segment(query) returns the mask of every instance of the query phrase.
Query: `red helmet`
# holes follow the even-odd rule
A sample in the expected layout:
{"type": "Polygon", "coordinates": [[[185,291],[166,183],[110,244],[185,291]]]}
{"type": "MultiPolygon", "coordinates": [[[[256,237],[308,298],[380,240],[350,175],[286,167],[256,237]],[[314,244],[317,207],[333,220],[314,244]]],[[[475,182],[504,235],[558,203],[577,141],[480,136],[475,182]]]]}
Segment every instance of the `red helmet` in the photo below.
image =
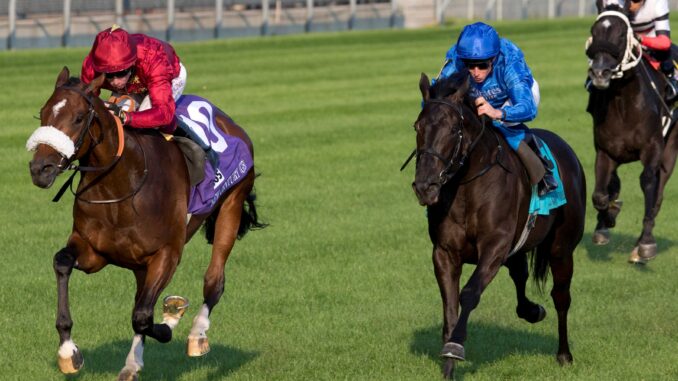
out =
{"type": "Polygon", "coordinates": [[[103,31],[98,34],[92,47],[90,54],[93,67],[96,72],[103,73],[111,73],[124,70],[134,65],[136,58],[136,46],[132,42],[128,33],[123,29],[116,25],[103,31]]]}

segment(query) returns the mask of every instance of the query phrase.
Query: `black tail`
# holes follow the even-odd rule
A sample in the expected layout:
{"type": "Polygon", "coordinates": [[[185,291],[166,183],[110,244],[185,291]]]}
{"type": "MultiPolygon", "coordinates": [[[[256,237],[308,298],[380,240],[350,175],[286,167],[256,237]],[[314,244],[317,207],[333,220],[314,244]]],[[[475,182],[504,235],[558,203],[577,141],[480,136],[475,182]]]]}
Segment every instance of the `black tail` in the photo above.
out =
{"type": "Polygon", "coordinates": [[[540,291],[543,292],[548,277],[549,261],[550,251],[547,249],[537,247],[532,251],[531,260],[532,273],[534,281],[540,291]]]}
{"type": "MultiPolygon", "coordinates": [[[[255,204],[256,196],[254,188],[248,195],[244,203],[237,235],[238,239],[242,239],[249,230],[255,230],[264,228],[269,225],[258,221],[258,216],[255,204]]],[[[215,226],[217,218],[219,214],[219,210],[218,210],[207,218],[204,226],[205,236],[209,244],[213,244],[215,232],[215,226]]]]}

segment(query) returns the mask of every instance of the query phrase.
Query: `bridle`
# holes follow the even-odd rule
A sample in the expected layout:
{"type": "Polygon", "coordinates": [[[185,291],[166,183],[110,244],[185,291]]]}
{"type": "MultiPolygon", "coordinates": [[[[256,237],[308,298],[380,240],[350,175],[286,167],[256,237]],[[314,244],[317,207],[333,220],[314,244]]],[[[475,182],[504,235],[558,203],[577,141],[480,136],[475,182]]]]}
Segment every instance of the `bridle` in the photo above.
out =
{"type": "MultiPolygon", "coordinates": [[[[638,65],[642,57],[642,47],[639,41],[635,38],[634,33],[628,18],[624,13],[614,10],[608,10],[599,14],[596,19],[596,24],[602,17],[615,17],[621,19],[627,27],[626,32],[626,46],[620,61],[615,67],[611,69],[612,73],[611,79],[617,79],[622,77],[624,72],[638,65]]],[[[594,41],[592,35],[586,40],[585,49],[589,57],[600,51],[604,51],[609,53],[619,59],[619,49],[614,45],[607,41],[594,41]]],[[[589,69],[593,61],[589,59],[589,69]]]]}
{"type": "MultiPolygon", "coordinates": [[[[438,183],[441,187],[451,180],[464,167],[469,156],[474,150],[476,146],[482,137],[486,128],[486,118],[482,118],[481,129],[475,138],[470,144],[468,149],[463,153],[459,159],[455,161],[455,159],[459,154],[464,141],[463,126],[464,117],[462,108],[460,104],[456,104],[443,99],[430,99],[424,102],[424,106],[432,103],[446,105],[459,115],[458,121],[459,127],[457,130],[458,139],[452,154],[447,158],[439,152],[428,148],[424,149],[415,148],[401,168],[401,172],[415,155],[418,163],[420,157],[426,154],[434,157],[443,163],[444,167],[438,176],[438,183]]],[[[494,136],[497,141],[498,153],[495,161],[490,163],[478,173],[470,178],[459,183],[464,184],[472,181],[486,173],[493,166],[499,162],[499,157],[503,151],[500,141],[495,132],[494,136]]]]}
{"type": "Polygon", "coordinates": [[[98,139],[94,137],[91,131],[92,122],[95,118],[99,119],[96,112],[92,97],[80,89],[75,87],[62,86],[60,89],[72,91],[84,98],[88,105],[88,115],[86,124],[79,134],[74,144],[75,148],[74,153],[69,159],[65,155],[61,154],[61,160],[57,166],[61,171],[68,170],[73,170],[73,173],[62,186],[53,199],[52,202],[58,202],[65,192],[65,190],[69,188],[77,200],[93,204],[107,204],[120,202],[129,198],[137,194],[145,182],[147,176],[148,168],[146,160],[146,155],[142,145],[139,144],[144,158],[144,167],[143,176],[138,186],[125,196],[116,199],[100,200],[87,200],[80,196],[89,189],[108,173],[121,159],[124,148],[124,131],[121,123],[117,122],[118,149],[111,162],[103,166],[84,166],[76,165],[72,163],[76,158],[79,151],[84,143],[84,136],[89,135],[93,143],[89,150],[91,150],[103,141],[103,131],[100,131],[100,135],[98,139]],[[74,177],[78,172],[100,172],[94,179],[84,186],[77,192],[73,190],[72,185],[74,177]]]}

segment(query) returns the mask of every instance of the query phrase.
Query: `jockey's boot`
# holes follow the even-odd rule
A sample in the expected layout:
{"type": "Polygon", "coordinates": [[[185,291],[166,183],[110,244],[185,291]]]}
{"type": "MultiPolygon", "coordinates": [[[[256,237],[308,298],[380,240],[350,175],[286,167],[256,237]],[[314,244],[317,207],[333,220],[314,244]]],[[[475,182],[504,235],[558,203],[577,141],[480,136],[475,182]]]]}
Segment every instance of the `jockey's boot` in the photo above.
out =
{"type": "Polygon", "coordinates": [[[535,185],[540,183],[544,176],[546,171],[544,166],[541,160],[529,146],[523,141],[521,141],[516,152],[525,167],[529,177],[531,185],[535,185]]]}
{"type": "Polygon", "coordinates": [[[672,75],[667,76],[667,87],[665,95],[665,101],[667,105],[671,106],[678,98],[678,80],[672,75]]]}
{"type": "Polygon", "coordinates": [[[191,140],[200,146],[204,151],[206,155],[207,160],[211,163],[213,168],[218,168],[219,160],[218,154],[209,145],[205,144],[202,139],[195,134],[191,128],[178,118],[175,117],[176,124],[176,128],[173,135],[187,138],[191,140]]]}
{"type": "Polygon", "coordinates": [[[544,174],[538,184],[538,195],[541,197],[554,190],[558,187],[558,183],[553,175],[553,171],[554,167],[552,162],[541,152],[541,147],[542,143],[540,139],[531,134],[525,139],[529,141],[529,147],[531,147],[539,158],[544,168],[544,174]]]}

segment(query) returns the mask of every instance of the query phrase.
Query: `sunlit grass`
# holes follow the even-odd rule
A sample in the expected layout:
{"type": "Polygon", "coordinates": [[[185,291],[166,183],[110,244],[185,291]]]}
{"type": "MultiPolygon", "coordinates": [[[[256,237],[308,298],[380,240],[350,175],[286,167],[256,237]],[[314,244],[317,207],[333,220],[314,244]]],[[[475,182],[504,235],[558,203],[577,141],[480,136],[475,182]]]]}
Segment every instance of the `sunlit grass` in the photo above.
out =
{"type": "MultiPolygon", "coordinates": [[[[189,70],[187,92],[207,96],[246,128],[255,143],[259,213],[270,226],[237,243],[226,270],[226,292],[213,314],[209,333],[213,351],[201,360],[184,356],[186,338],[195,307],[177,328],[173,342],[164,345],[148,339],[143,380],[430,380],[438,378],[442,309],[432,267],[425,215],[411,191],[412,165],[402,174],[398,169],[415,144],[412,126],[420,107],[419,73],[437,74],[447,49],[459,33],[459,25],[444,29],[339,33],[177,44],[176,49],[189,70]]],[[[643,268],[626,265],[626,258],[641,229],[643,198],[638,186],[639,164],[621,167],[623,208],[610,246],[596,248],[589,242],[596,215],[589,204],[586,234],[576,253],[569,329],[575,364],[561,369],[554,359],[557,346],[556,317],[550,297],[529,289],[529,295],[548,309],[546,320],[533,326],[515,317],[514,289],[506,271],[499,272],[470,319],[466,362],[459,365],[458,378],[468,380],[528,379],[603,380],[631,379],[666,380],[678,379],[678,308],[676,300],[678,257],[673,236],[678,218],[675,181],[669,184],[655,231],[660,251],[658,259],[643,268]]],[[[4,331],[3,379],[32,380],[62,380],[55,363],[58,337],[54,328],[56,296],[52,256],[65,242],[71,226],[70,195],[57,204],[49,202],[56,190],[40,190],[31,184],[27,166],[30,156],[22,146],[39,123],[33,118],[52,91],[57,74],[65,64],[77,75],[85,49],[0,52],[0,116],[1,238],[4,243],[0,324],[4,331]]],[[[591,119],[585,111],[587,94],[582,87],[587,67],[583,47],[592,20],[511,22],[497,25],[499,32],[521,46],[542,89],[539,116],[530,126],[554,130],[572,144],[587,172],[589,195],[594,182],[591,119]]],[[[133,335],[130,321],[135,282],[130,271],[110,267],[92,276],[75,271],[71,281],[71,305],[75,324],[73,334],[86,359],[80,380],[111,380],[122,366],[133,335]]],[[[164,294],[184,294],[196,307],[201,301],[203,273],[209,261],[209,246],[198,236],[186,248],[181,265],[164,294]]]]}

